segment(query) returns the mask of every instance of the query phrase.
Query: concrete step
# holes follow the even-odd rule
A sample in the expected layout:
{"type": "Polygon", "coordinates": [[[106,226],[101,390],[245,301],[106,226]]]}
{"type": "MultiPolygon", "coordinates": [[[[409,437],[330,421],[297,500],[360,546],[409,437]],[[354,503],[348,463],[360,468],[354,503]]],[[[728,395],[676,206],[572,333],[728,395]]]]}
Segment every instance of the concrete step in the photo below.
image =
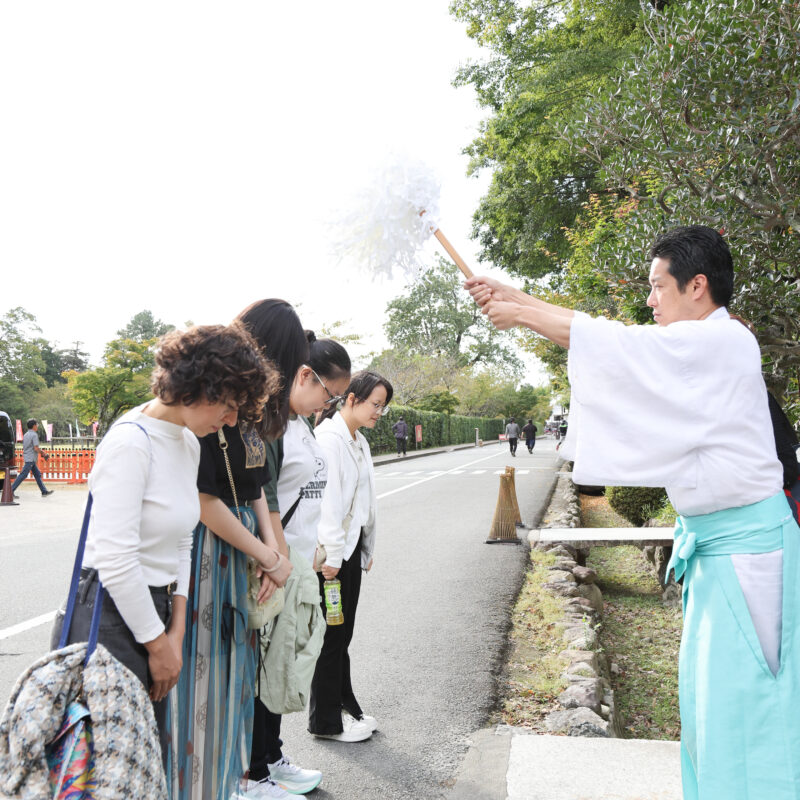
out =
{"type": "Polygon", "coordinates": [[[530,735],[513,735],[511,744],[507,782],[507,800],[682,800],[679,742],[667,741],[611,739],[530,735]]]}
{"type": "Polygon", "coordinates": [[[477,732],[471,739],[471,745],[448,800],[682,800],[679,743],[671,741],[564,737],[533,734],[521,729],[500,725],[477,732]]]}
{"type": "Polygon", "coordinates": [[[532,545],[541,542],[568,542],[577,547],[587,547],[601,545],[610,546],[624,544],[647,545],[671,545],[673,541],[673,527],[633,528],[579,528],[550,528],[532,529],[529,533],[529,540],[532,545]]]}

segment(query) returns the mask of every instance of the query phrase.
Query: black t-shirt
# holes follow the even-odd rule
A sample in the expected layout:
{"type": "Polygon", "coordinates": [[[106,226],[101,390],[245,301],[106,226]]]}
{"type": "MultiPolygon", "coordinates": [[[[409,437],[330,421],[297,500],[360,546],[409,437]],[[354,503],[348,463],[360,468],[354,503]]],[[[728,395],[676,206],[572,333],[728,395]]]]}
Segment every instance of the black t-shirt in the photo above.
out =
{"type": "MultiPolygon", "coordinates": [[[[237,426],[224,426],[223,431],[228,444],[227,451],[239,503],[255,500],[261,496],[262,486],[270,481],[270,475],[266,457],[266,445],[255,431],[245,428],[244,432],[237,426]]],[[[199,439],[201,450],[197,484],[200,492],[218,497],[229,506],[235,504],[222,450],[220,447],[218,434],[214,433],[199,439]]]]}

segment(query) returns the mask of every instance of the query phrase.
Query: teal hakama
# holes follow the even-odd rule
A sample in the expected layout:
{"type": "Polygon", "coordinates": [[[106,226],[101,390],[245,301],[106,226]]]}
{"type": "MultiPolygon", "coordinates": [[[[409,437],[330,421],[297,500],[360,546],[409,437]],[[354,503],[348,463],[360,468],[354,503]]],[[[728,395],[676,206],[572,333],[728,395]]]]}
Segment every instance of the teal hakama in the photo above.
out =
{"type": "Polygon", "coordinates": [[[794,800],[800,797],[800,661],[799,611],[800,533],[782,493],[761,502],[698,516],[680,516],[675,533],[675,544],[668,570],[674,567],[676,580],[683,576],[684,623],[679,662],[682,779],[685,800],[794,800]],[[780,667],[774,676],[767,663],[730,555],[774,552],[783,548],[783,586],[780,667]]]}

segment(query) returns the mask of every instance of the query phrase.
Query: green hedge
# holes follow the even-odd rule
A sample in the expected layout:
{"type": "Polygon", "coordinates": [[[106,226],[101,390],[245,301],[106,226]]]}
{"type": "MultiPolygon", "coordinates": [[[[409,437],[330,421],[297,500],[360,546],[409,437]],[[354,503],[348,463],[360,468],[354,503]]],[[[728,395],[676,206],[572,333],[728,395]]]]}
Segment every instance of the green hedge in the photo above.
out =
{"type": "Polygon", "coordinates": [[[637,526],[642,526],[651,516],[655,516],[662,507],[667,496],[664,488],[638,487],[606,487],[606,493],[610,506],[618,513],[637,526]]]}
{"type": "Polygon", "coordinates": [[[369,442],[373,454],[396,451],[396,441],[391,427],[402,415],[408,426],[408,451],[474,442],[475,438],[475,428],[479,428],[479,437],[485,441],[496,440],[504,430],[503,419],[491,418],[468,417],[420,410],[413,408],[392,405],[387,415],[380,419],[373,430],[361,429],[369,442]],[[422,442],[416,443],[414,427],[422,424],[422,442]]]}

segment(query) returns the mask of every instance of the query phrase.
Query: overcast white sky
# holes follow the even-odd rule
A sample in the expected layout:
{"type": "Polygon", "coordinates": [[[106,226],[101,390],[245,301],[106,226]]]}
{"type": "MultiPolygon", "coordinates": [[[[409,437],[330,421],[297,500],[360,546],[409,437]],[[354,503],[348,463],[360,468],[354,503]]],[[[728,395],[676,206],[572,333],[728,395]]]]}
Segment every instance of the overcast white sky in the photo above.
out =
{"type": "Polygon", "coordinates": [[[375,282],[351,264],[334,264],[326,226],[391,151],[403,151],[434,166],[442,182],[440,226],[467,261],[477,269],[476,248],[469,238],[472,214],[489,178],[467,178],[463,147],[472,140],[482,115],[469,88],[455,89],[450,84],[458,64],[480,54],[448,11],[448,0],[265,2],[71,2],[4,3],[0,8],[0,250],[3,309],[21,305],[36,316],[45,336],[63,347],[79,339],[97,362],[104,344],[136,313],[147,308],[166,322],[227,322],[254,299],[276,295],[298,305],[305,326],[316,328],[342,318],[374,348],[383,347],[382,316],[386,302],[400,292],[405,280],[375,282]]]}

